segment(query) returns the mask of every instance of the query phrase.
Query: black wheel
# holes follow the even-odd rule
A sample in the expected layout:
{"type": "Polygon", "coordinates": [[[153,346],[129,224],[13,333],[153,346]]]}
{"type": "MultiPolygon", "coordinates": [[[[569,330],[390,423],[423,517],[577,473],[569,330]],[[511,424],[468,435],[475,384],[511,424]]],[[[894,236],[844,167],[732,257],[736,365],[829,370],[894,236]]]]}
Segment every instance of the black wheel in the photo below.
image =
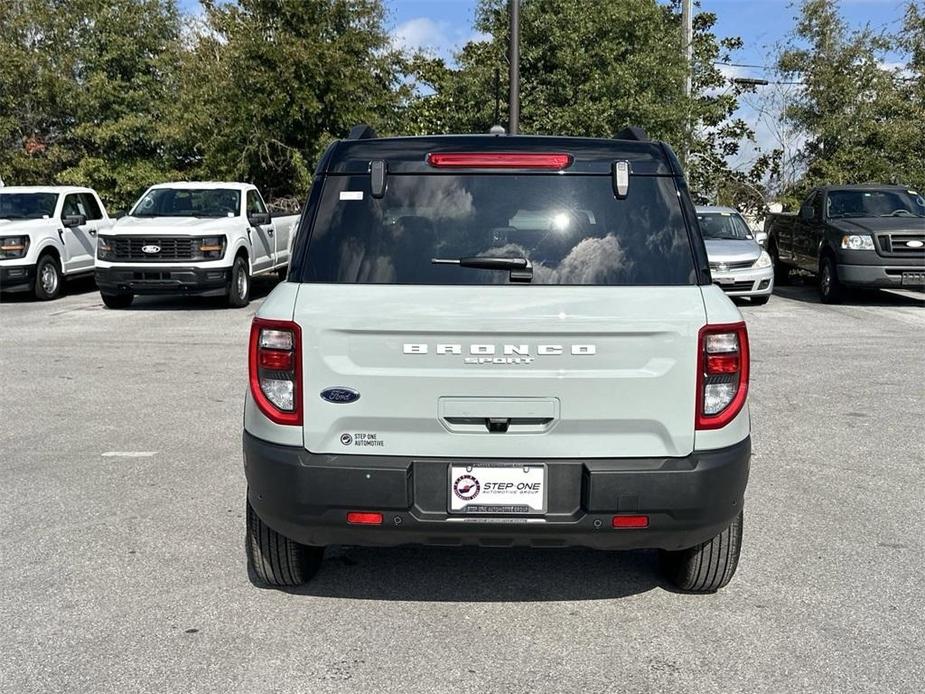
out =
{"type": "Polygon", "coordinates": [[[755,297],[751,298],[751,303],[754,305],[759,306],[767,304],[771,296],[761,296],[759,297],[755,297]]]}
{"type": "Polygon", "coordinates": [[[248,269],[248,264],[246,258],[242,256],[238,256],[235,260],[231,270],[231,274],[227,290],[227,302],[230,307],[246,307],[249,303],[249,297],[251,281],[248,269]]]}
{"type": "Polygon", "coordinates": [[[783,286],[789,284],[790,274],[790,267],[781,262],[776,245],[771,243],[769,255],[771,256],[774,270],[774,280],[776,285],[783,286]]]}
{"type": "Polygon", "coordinates": [[[837,265],[835,261],[832,257],[827,255],[822,258],[818,278],[818,288],[820,297],[823,303],[830,304],[840,303],[844,294],[844,289],[838,278],[837,265]]]}
{"type": "Polygon", "coordinates": [[[39,258],[36,267],[36,273],[34,285],[34,294],[37,299],[42,300],[51,300],[60,296],[62,287],[62,279],[60,263],[53,255],[46,253],[39,258]]]}
{"type": "Polygon", "coordinates": [[[300,544],[278,533],[263,522],[247,501],[246,518],[246,550],[248,565],[258,579],[266,585],[283,587],[300,585],[311,579],[320,568],[324,551],[324,547],[311,547],[300,544]]]}
{"type": "Polygon", "coordinates": [[[124,309],[129,307],[133,303],[134,295],[130,293],[109,294],[101,292],[101,298],[106,307],[113,309],[124,309]]]}
{"type": "Polygon", "coordinates": [[[740,555],[743,530],[743,514],[741,511],[731,525],[715,537],[695,547],[678,551],[662,551],[663,567],[667,576],[675,586],[684,591],[696,593],[705,593],[714,592],[728,584],[735,573],[740,555]]]}

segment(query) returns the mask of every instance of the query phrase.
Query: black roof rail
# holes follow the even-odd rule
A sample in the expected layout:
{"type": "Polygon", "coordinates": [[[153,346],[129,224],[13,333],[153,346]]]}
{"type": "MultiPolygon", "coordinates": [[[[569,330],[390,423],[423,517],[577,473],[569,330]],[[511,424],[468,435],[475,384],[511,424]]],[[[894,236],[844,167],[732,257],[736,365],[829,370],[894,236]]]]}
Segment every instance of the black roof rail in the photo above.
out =
{"type": "Polygon", "coordinates": [[[617,133],[615,137],[616,139],[641,141],[642,142],[649,141],[649,138],[646,132],[642,127],[634,126],[627,126],[617,133]]]}
{"type": "Polygon", "coordinates": [[[347,137],[348,140],[354,140],[373,139],[378,138],[375,131],[369,124],[358,124],[351,128],[347,137]]]}

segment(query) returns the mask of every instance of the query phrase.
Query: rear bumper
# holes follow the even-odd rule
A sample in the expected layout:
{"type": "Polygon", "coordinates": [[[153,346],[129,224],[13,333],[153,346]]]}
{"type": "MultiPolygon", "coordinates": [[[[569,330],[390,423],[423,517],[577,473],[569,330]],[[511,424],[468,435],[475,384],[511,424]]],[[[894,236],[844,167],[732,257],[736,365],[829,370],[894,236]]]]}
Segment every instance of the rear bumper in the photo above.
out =
{"type": "Polygon", "coordinates": [[[854,265],[838,264],[837,271],[839,280],[844,284],[853,286],[877,288],[896,288],[912,286],[920,287],[925,286],[925,264],[921,263],[914,265],[880,265],[854,265]],[[903,274],[913,281],[903,282],[903,274]]]}
{"type": "Polygon", "coordinates": [[[218,295],[225,293],[228,280],[229,268],[219,268],[173,267],[155,266],[142,268],[113,266],[103,268],[97,267],[95,271],[96,284],[102,292],[111,294],[126,293],[155,295],[174,294],[218,295]]]}
{"type": "Polygon", "coordinates": [[[244,432],[244,458],[250,503],[263,521],[282,534],[304,544],[393,545],[404,544],[510,546],[584,546],[605,549],[659,548],[678,549],[694,546],[720,533],[741,510],[749,471],[750,438],[725,449],[697,452],[683,458],[583,459],[538,461],[547,463],[547,513],[541,517],[460,517],[447,514],[448,473],[450,462],[498,462],[472,459],[315,455],[300,447],[283,446],[266,442],[244,432]],[[381,526],[352,526],[345,523],[348,511],[379,511],[385,517],[381,526]],[[612,529],[613,514],[648,514],[649,526],[643,529],[612,529]]]}
{"type": "Polygon", "coordinates": [[[31,290],[34,284],[36,267],[33,263],[32,265],[24,265],[0,267],[0,291],[10,292],[25,291],[31,290]]]}

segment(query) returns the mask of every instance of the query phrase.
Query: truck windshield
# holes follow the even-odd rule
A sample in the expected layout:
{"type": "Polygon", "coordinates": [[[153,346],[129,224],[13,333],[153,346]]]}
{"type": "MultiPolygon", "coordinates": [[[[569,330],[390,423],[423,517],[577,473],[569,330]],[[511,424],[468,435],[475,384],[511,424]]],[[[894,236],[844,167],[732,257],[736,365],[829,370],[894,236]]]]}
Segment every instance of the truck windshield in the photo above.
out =
{"type": "Polygon", "coordinates": [[[39,219],[53,217],[59,194],[53,193],[6,193],[0,192],[0,219],[39,219]]]}
{"type": "Polygon", "coordinates": [[[302,282],[459,285],[508,283],[510,274],[467,264],[435,263],[431,260],[483,257],[527,259],[532,266],[532,284],[563,285],[685,285],[697,283],[692,250],[675,182],[671,177],[633,176],[626,199],[615,199],[610,175],[433,175],[390,175],[384,198],[371,198],[369,176],[330,176],[325,180],[301,278],[302,282]]]}
{"type": "Polygon", "coordinates": [[[239,190],[218,188],[214,189],[158,188],[147,191],[129,214],[134,217],[185,217],[218,218],[239,216],[241,195],[239,190]]]}
{"type": "Polygon", "coordinates": [[[827,207],[828,218],[875,217],[925,217],[925,201],[917,192],[891,189],[883,190],[836,190],[828,192],[827,207]]]}
{"type": "Polygon", "coordinates": [[[737,214],[728,212],[724,213],[698,213],[697,216],[703,239],[741,240],[752,239],[752,235],[743,219],[737,214]]]}

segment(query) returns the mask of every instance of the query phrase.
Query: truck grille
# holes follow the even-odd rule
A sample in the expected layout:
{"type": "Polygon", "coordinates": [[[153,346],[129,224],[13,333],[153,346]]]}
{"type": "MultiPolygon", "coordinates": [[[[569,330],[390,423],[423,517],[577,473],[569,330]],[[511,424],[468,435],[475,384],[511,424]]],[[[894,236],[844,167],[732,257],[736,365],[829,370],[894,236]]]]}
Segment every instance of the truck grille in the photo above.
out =
{"type": "Polygon", "coordinates": [[[882,255],[894,257],[925,258],[925,232],[900,232],[891,234],[879,234],[877,238],[879,249],[882,255]],[[913,245],[909,245],[910,241],[913,245]]]}
{"type": "Polygon", "coordinates": [[[115,237],[112,241],[115,260],[137,262],[161,262],[193,259],[193,242],[192,238],[173,237],[143,238],[139,237],[115,237]],[[159,249],[155,252],[146,252],[142,249],[147,247],[150,251],[155,247],[159,249]]]}

